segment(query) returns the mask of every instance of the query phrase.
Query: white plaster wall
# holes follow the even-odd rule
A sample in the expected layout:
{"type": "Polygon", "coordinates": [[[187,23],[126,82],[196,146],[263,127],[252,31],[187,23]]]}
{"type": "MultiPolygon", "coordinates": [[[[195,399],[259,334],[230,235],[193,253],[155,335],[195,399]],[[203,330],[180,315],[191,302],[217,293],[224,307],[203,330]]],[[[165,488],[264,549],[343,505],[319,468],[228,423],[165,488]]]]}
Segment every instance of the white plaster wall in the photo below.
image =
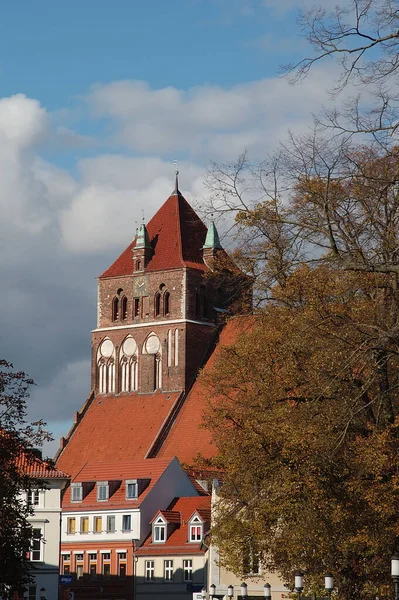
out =
{"type": "Polygon", "coordinates": [[[194,496],[198,496],[198,493],[188,477],[181,467],[177,458],[175,457],[168,466],[141,504],[141,528],[139,538],[141,544],[147,536],[151,529],[150,522],[158,510],[165,510],[175,497],[194,496]]]}
{"type": "Polygon", "coordinates": [[[138,539],[140,534],[140,509],[123,509],[119,510],[107,509],[106,502],[101,502],[102,510],[94,511],[83,511],[63,512],[62,519],[61,538],[62,542],[94,542],[121,541],[131,542],[132,539],[138,539]],[[89,516],[89,533],[80,533],[80,519],[84,516],[89,516]],[[72,517],[76,517],[76,534],[67,534],[67,520],[72,517]],[[106,532],[107,515],[115,515],[115,532],[106,532]],[[131,515],[131,531],[122,531],[122,523],[123,515],[131,515]],[[94,532],[94,521],[95,517],[102,517],[102,525],[103,531],[99,533],[94,532]]]}

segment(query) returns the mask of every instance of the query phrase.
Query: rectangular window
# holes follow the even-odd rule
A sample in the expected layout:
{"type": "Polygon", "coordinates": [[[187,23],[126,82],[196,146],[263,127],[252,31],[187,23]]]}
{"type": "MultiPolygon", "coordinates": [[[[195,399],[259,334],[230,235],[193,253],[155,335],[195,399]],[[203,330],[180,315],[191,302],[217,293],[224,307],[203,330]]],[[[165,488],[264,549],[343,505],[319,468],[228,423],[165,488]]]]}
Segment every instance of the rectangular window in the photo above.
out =
{"type": "Polygon", "coordinates": [[[154,532],[153,541],[156,542],[165,542],[166,536],[166,526],[164,525],[155,525],[154,528],[154,532]]]}
{"type": "Polygon", "coordinates": [[[192,580],[192,560],[183,560],[183,565],[184,581],[187,582],[191,582],[192,580]]]}
{"type": "Polygon", "coordinates": [[[164,560],[164,580],[167,581],[172,581],[173,579],[173,560],[164,560]]]}
{"type": "Polygon", "coordinates": [[[102,573],[105,577],[109,577],[111,574],[110,554],[111,553],[106,553],[102,554],[102,573]]]}
{"type": "Polygon", "coordinates": [[[190,540],[191,542],[200,541],[202,540],[202,525],[191,525],[190,528],[190,540]]]}
{"type": "Polygon", "coordinates": [[[76,518],[74,517],[72,517],[67,519],[67,533],[70,534],[75,534],[76,532],[76,518]]]}
{"type": "Polygon", "coordinates": [[[126,577],[126,553],[118,553],[118,573],[119,577],[126,577]]]}
{"type": "Polygon", "coordinates": [[[104,501],[108,500],[109,496],[109,489],[108,482],[98,482],[97,485],[97,500],[100,501],[104,501]]]}
{"type": "Polygon", "coordinates": [[[131,515],[123,515],[122,520],[122,530],[125,532],[131,531],[131,515]]]}
{"type": "Polygon", "coordinates": [[[133,316],[135,317],[139,317],[140,315],[140,298],[134,298],[133,312],[133,316]]]}
{"type": "Polygon", "coordinates": [[[34,585],[30,585],[28,589],[28,600],[36,600],[36,586],[34,585]]]}
{"type": "Polygon", "coordinates": [[[80,532],[83,533],[88,533],[89,531],[89,517],[81,517],[80,522],[80,532]]]}
{"type": "Polygon", "coordinates": [[[97,554],[95,553],[89,553],[88,557],[89,563],[89,574],[90,578],[95,578],[97,574],[97,554]]]}
{"type": "Polygon", "coordinates": [[[77,553],[79,554],[75,554],[75,561],[78,562],[83,562],[84,558],[84,554],[82,553],[77,553]]]}
{"type": "Polygon", "coordinates": [[[102,531],[102,517],[95,517],[94,520],[94,532],[99,533],[103,532],[102,531]]]}
{"type": "Polygon", "coordinates": [[[257,575],[260,573],[260,569],[259,554],[256,548],[252,545],[248,545],[248,546],[244,548],[243,555],[243,569],[245,574],[257,575]]]}
{"type": "Polygon", "coordinates": [[[31,506],[39,506],[40,498],[38,489],[33,489],[35,490],[30,490],[28,493],[28,504],[31,506]]]}
{"type": "Polygon", "coordinates": [[[107,518],[107,530],[106,528],[107,533],[115,532],[115,516],[113,515],[108,515],[107,518]]]}
{"type": "Polygon", "coordinates": [[[70,554],[62,554],[61,557],[61,570],[62,574],[70,574],[71,571],[70,566],[70,554]]]}
{"type": "Polygon", "coordinates": [[[154,575],[154,561],[152,560],[148,560],[146,561],[145,562],[145,581],[148,582],[153,582],[155,578],[154,575]]]}
{"type": "Polygon", "coordinates": [[[138,496],[138,488],[137,481],[126,481],[126,499],[136,499],[138,496]]]}
{"type": "Polygon", "coordinates": [[[82,501],[82,484],[80,483],[72,483],[71,486],[71,501],[74,502],[82,501]]]}
{"type": "Polygon", "coordinates": [[[30,555],[30,561],[42,561],[42,532],[40,528],[33,528],[33,536],[31,544],[30,555]]]}
{"type": "Polygon", "coordinates": [[[83,564],[77,564],[76,567],[76,575],[77,579],[79,579],[83,578],[83,564]]]}

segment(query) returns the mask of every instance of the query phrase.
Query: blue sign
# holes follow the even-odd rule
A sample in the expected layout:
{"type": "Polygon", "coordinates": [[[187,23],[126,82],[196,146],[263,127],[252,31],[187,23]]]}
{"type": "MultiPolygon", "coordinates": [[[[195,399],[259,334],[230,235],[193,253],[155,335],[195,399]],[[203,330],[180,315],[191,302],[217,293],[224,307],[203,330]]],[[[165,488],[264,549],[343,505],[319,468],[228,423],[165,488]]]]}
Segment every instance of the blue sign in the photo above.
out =
{"type": "Polygon", "coordinates": [[[59,579],[60,584],[68,585],[72,583],[73,577],[72,575],[60,575],[60,581],[59,579]]]}

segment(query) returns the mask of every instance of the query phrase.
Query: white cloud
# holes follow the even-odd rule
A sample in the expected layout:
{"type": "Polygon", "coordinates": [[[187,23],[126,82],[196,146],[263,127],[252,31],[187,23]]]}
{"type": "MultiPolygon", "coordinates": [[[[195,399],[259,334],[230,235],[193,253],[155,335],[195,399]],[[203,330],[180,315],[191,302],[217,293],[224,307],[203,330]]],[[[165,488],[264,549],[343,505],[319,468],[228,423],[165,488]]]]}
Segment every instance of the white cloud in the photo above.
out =
{"type": "Polygon", "coordinates": [[[22,94],[18,94],[10,97],[0,99],[0,139],[3,138],[3,142],[10,142],[14,148],[19,149],[28,147],[42,140],[48,133],[48,118],[45,110],[37,100],[31,99],[22,94]]]}
{"type": "MultiPolygon", "coordinates": [[[[122,251],[134,237],[135,231],[142,219],[142,209],[145,210],[144,218],[148,221],[173,191],[175,165],[157,158],[130,158],[114,155],[107,155],[81,161],[79,168],[82,184],[77,193],[72,196],[69,207],[61,212],[60,221],[63,242],[67,250],[74,252],[97,253],[106,250],[122,251]]],[[[180,164],[182,188],[188,199],[194,186],[197,192],[202,186],[203,169],[196,165],[184,162],[180,164]]]]}
{"type": "Polygon", "coordinates": [[[169,87],[153,91],[145,82],[125,81],[96,86],[88,96],[87,101],[93,117],[107,118],[113,130],[112,142],[116,144],[121,144],[139,153],[168,155],[184,152],[196,160],[205,161],[212,159],[221,160],[234,157],[241,143],[241,152],[246,146],[251,153],[262,156],[278,143],[275,134],[285,123],[295,128],[295,122],[310,121],[310,112],[318,110],[323,102],[328,102],[327,92],[332,79],[332,70],[324,69],[314,69],[303,83],[292,88],[285,78],[271,78],[239,85],[226,89],[217,86],[203,85],[185,91],[169,87]]]}

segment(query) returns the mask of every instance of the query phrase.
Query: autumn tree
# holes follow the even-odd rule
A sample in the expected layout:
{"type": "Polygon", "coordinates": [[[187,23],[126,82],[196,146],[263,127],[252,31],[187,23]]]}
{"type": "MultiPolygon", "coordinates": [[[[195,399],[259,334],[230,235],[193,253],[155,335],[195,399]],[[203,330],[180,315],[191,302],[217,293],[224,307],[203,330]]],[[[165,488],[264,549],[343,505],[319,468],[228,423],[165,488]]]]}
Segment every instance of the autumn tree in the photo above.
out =
{"type": "Polygon", "coordinates": [[[38,483],[31,480],[20,463],[27,465],[35,458],[32,448],[39,446],[48,438],[41,422],[27,423],[27,402],[29,390],[33,383],[24,373],[15,371],[10,363],[0,359],[0,524],[0,597],[5,599],[13,597],[14,591],[21,591],[30,580],[31,566],[28,557],[32,539],[32,528],[27,519],[33,511],[22,494],[38,483]]]}
{"type": "Polygon", "coordinates": [[[399,526],[396,509],[398,500],[398,407],[399,304],[398,287],[399,261],[399,157],[395,148],[388,152],[379,146],[358,147],[343,139],[320,139],[315,135],[292,139],[275,160],[254,167],[244,155],[235,166],[215,166],[208,179],[213,201],[212,211],[234,213],[243,259],[254,277],[259,306],[251,330],[232,347],[224,349],[208,380],[212,395],[216,389],[217,399],[210,407],[206,425],[212,430],[219,449],[217,464],[225,473],[220,506],[213,533],[225,566],[244,576],[242,550],[248,546],[258,553],[266,567],[279,571],[289,584],[296,568],[306,569],[308,592],[318,592],[325,572],[334,572],[340,598],[386,596],[391,553],[399,547],[399,526]]]}

